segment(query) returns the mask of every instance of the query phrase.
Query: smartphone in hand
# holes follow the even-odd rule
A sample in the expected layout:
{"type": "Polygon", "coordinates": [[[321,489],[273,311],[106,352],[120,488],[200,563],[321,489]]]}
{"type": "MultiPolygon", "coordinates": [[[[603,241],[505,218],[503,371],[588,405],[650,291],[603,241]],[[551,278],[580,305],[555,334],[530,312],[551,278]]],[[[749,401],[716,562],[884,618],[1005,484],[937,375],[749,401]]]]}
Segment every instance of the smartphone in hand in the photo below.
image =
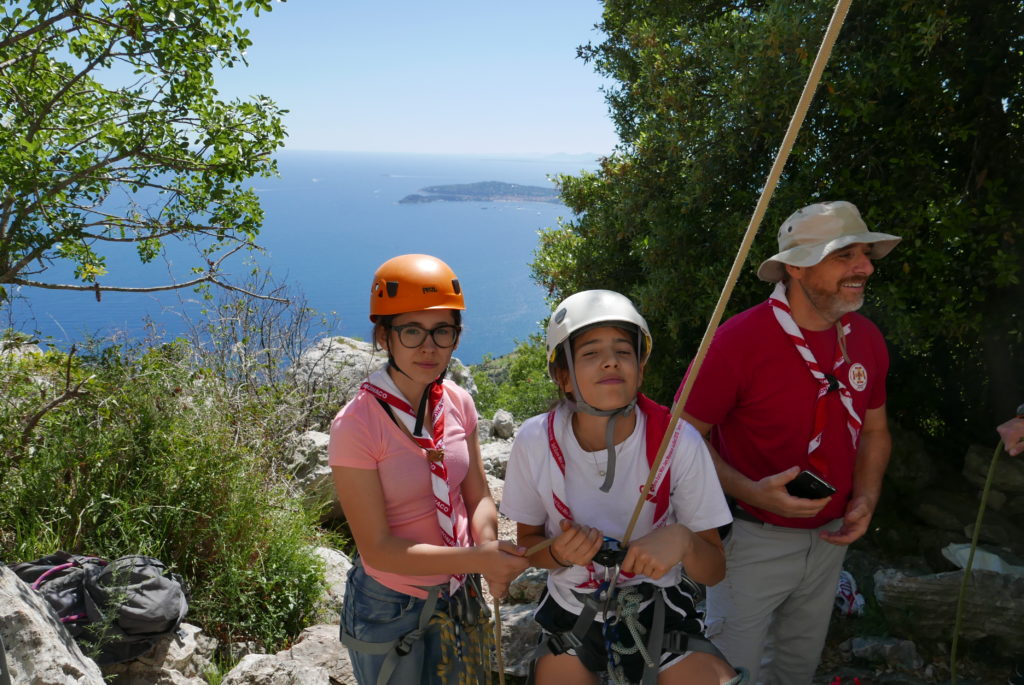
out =
{"type": "Polygon", "coordinates": [[[785,486],[789,494],[795,497],[810,499],[820,499],[828,497],[834,494],[837,490],[833,486],[826,481],[810,471],[804,469],[791,481],[785,486]]]}

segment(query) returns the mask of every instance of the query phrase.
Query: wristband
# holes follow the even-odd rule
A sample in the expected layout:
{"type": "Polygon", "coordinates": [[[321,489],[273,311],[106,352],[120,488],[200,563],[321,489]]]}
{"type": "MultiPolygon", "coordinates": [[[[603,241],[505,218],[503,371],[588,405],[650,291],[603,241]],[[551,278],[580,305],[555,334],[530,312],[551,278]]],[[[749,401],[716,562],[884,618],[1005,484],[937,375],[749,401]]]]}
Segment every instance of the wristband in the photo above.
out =
{"type": "Polygon", "coordinates": [[[562,561],[556,556],[554,552],[553,547],[549,547],[549,553],[553,560],[560,566],[564,568],[569,568],[573,566],[573,564],[567,564],[562,561]]]}

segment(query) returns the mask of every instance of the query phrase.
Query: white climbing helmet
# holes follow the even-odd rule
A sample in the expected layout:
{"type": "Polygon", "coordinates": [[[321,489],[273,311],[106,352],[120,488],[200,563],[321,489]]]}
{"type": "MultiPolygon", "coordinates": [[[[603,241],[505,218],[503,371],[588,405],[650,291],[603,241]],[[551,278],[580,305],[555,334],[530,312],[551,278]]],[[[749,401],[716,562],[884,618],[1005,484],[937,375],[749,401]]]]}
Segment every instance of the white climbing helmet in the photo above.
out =
{"type": "MultiPolygon", "coordinates": [[[[554,364],[558,349],[575,334],[599,325],[613,325],[620,324],[637,331],[637,350],[639,363],[643,365],[649,358],[652,346],[652,339],[648,325],[629,299],[620,293],[607,290],[587,290],[569,296],[558,305],[551,316],[547,329],[546,344],[549,376],[557,383],[554,364]]],[[[567,354],[572,351],[566,349],[567,354]]]]}

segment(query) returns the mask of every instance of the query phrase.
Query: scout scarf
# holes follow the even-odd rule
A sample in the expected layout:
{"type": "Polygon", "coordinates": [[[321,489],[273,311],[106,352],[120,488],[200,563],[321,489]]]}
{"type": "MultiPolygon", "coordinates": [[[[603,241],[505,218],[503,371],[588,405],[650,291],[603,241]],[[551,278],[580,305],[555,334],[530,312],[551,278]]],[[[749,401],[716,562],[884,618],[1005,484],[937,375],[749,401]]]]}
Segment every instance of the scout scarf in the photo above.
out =
{"type": "MultiPolygon", "coordinates": [[[[402,422],[406,432],[423,450],[429,466],[436,513],[442,539],[448,547],[459,547],[456,535],[447,469],[444,461],[445,395],[442,382],[431,383],[428,390],[431,409],[432,435],[420,436],[411,434],[416,418],[416,412],[401,396],[397,387],[383,369],[372,373],[367,382],[362,383],[360,388],[398,410],[397,420],[402,422]]],[[[463,581],[465,575],[453,575],[450,589],[453,593],[463,581]]]]}
{"type": "Polygon", "coordinates": [[[853,406],[852,396],[848,388],[833,374],[845,362],[841,344],[837,345],[835,358],[828,373],[823,372],[795,321],[792,316],[786,295],[786,285],[780,282],[768,300],[776,319],[783,330],[794,344],[812,376],[817,381],[819,386],[814,409],[814,421],[807,452],[810,464],[823,477],[828,477],[828,464],[825,458],[815,451],[821,446],[827,413],[826,396],[831,391],[836,390],[847,413],[847,423],[854,449],[856,449],[862,423],[853,406]]]}
{"type": "MultiPolygon", "coordinates": [[[[547,419],[547,430],[550,453],[552,457],[551,479],[553,506],[564,519],[575,520],[567,503],[565,488],[565,457],[555,436],[556,408],[549,412],[547,419]]],[[[668,411],[641,394],[637,395],[637,405],[643,412],[646,418],[646,448],[648,465],[652,465],[669,420],[668,411]]],[[[654,502],[653,528],[664,526],[668,512],[670,492],[670,460],[664,458],[648,495],[648,501],[654,502]]],[[[599,587],[595,566],[592,561],[586,567],[588,571],[588,579],[576,586],[585,590],[599,587]]],[[[678,440],[680,423],[665,454],[672,454],[678,440]]],[[[622,572],[621,577],[625,580],[634,576],[633,574],[622,572]]]]}

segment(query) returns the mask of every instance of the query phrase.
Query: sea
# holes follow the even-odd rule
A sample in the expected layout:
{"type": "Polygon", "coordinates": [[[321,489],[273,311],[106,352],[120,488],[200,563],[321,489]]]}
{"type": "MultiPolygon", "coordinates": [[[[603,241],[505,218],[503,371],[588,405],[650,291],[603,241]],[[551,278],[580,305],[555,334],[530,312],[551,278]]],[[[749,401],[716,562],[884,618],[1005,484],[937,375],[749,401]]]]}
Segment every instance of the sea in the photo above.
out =
{"type": "MultiPolygon", "coordinates": [[[[242,282],[255,265],[303,296],[308,306],[331,317],[336,325],[324,333],[369,339],[371,325],[368,319],[369,289],[375,267],[391,257],[403,253],[432,253],[449,264],[461,280],[466,300],[463,336],[456,354],[466,364],[478,363],[487,355],[499,357],[536,332],[549,311],[544,292],[530,277],[530,263],[538,246],[538,232],[573,216],[563,204],[530,202],[443,202],[400,204],[398,200],[427,186],[493,181],[550,187],[552,177],[595,168],[597,156],[557,156],[543,157],[427,155],[284,151],[278,155],[279,177],[252,181],[266,215],[258,241],[266,252],[248,256],[237,254],[225,263],[232,282],[242,282]]],[[[172,339],[193,328],[205,303],[190,289],[154,294],[104,293],[99,302],[93,293],[21,288],[8,311],[6,325],[38,334],[43,341],[65,348],[87,336],[114,343],[145,336],[172,339]]],[[[188,279],[193,249],[175,244],[165,257],[143,266],[132,249],[111,253],[103,283],[138,287],[188,279]]],[[[47,279],[72,279],[69,269],[58,265],[44,273],[47,279]]]]}

